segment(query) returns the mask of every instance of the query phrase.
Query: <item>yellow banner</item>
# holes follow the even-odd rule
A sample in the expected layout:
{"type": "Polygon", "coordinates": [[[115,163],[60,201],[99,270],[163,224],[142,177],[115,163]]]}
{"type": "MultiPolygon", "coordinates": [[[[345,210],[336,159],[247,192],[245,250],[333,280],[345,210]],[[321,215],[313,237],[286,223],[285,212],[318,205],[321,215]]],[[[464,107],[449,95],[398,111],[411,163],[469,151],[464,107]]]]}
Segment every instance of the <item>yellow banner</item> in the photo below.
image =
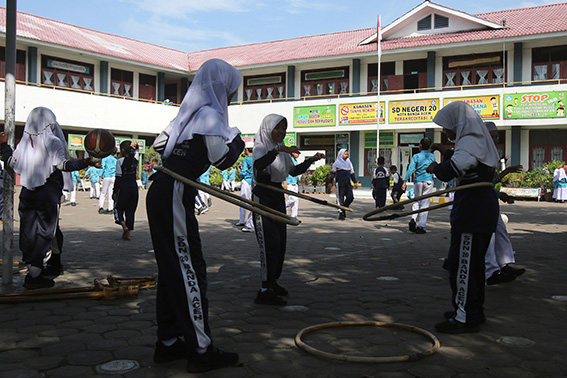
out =
{"type": "Polygon", "coordinates": [[[490,95],[486,96],[465,97],[451,98],[444,98],[444,106],[454,101],[463,101],[467,103],[473,107],[477,112],[482,119],[500,119],[500,113],[499,111],[500,107],[500,95],[490,95]]]}
{"type": "Polygon", "coordinates": [[[389,101],[389,123],[403,123],[426,122],[431,122],[439,109],[439,101],[438,97],[433,99],[408,100],[402,101],[389,101]]]}
{"type": "MultiPolygon", "coordinates": [[[[369,124],[377,122],[377,107],[375,102],[371,103],[344,104],[340,105],[340,125],[369,124]]],[[[380,123],[385,123],[384,111],[385,109],[385,102],[380,102],[380,123]]]]}

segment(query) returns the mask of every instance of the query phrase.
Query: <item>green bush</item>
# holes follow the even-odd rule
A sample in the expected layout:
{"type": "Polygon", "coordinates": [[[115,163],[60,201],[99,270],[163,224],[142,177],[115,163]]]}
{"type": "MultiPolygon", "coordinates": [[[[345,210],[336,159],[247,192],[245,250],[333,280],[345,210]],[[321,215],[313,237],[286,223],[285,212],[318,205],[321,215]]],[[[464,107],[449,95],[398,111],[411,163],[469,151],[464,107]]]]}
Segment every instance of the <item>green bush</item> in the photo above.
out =
{"type": "Polygon", "coordinates": [[[514,173],[506,175],[502,180],[503,186],[512,187],[542,188],[551,190],[554,188],[553,183],[553,173],[560,165],[564,165],[565,163],[561,161],[552,161],[545,163],[544,167],[539,167],[529,171],[524,171],[520,173],[514,173]]]}
{"type": "Polygon", "coordinates": [[[313,185],[317,186],[318,185],[326,185],[328,182],[330,176],[331,166],[329,165],[324,165],[315,169],[315,170],[312,175],[311,179],[313,183],[313,185]]]}

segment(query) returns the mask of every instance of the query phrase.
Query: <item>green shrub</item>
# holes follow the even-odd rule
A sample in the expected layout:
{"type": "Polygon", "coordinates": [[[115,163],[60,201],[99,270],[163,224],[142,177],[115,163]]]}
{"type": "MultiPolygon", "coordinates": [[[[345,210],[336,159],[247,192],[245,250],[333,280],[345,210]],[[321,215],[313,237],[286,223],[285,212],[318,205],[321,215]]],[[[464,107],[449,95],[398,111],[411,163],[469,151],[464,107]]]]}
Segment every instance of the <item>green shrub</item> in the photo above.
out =
{"type": "Polygon", "coordinates": [[[313,185],[326,185],[328,181],[330,176],[331,166],[329,165],[324,165],[315,169],[315,170],[312,175],[312,179],[313,185]]]}

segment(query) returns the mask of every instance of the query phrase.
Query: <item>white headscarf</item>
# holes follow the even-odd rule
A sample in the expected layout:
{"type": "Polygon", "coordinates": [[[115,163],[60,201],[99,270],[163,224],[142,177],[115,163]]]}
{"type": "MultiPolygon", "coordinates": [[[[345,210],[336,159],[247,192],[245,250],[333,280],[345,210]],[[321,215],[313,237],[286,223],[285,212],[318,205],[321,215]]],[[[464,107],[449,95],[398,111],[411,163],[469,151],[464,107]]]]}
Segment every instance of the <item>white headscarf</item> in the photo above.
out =
{"type": "MultiPolygon", "coordinates": [[[[255,135],[254,139],[253,158],[255,160],[264,156],[279,145],[283,145],[284,143],[278,143],[272,139],[272,132],[279,122],[286,118],[276,114],[269,114],[262,120],[259,131],[255,135]]],[[[271,182],[283,182],[288,176],[290,171],[294,166],[291,156],[287,153],[278,153],[276,159],[263,171],[270,174],[270,178],[271,182]]],[[[256,179],[256,172],[254,169],[254,175],[256,179]]]]}
{"type": "Polygon", "coordinates": [[[170,124],[171,129],[167,143],[163,154],[164,158],[169,156],[175,145],[187,140],[192,139],[194,134],[221,136],[229,144],[240,132],[237,128],[228,126],[228,96],[237,90],[241,82],[241,76],[238,70],[223,60],[217,59],[212,59],[207,61],[200,67],[183,100],[177,117],[170,124]]]}
{"type": "Polygon", "coordinates": [[[343,155],[348,150],[345,148],[343,148],[338,151],[337,157],[333,165],[332,169],[335,170],[341,169],[342,170],[354,171],[354,169],[352,163],[349,158],[345,159],[344,159],[343,155]]]}
{"type": "Polygon", "coordinates": [[[563,179],[567,178],[567,175],[565,171],[564,167],[558,167],[554,172],[554,176],[553,180],[555,181],[559,181],[563,179]]]}
{"type": "Polygon", "coordinates": [[[497,150],[487,128],[475,109],[468,104],[462,101],[455,101],[443,107],[434,118],[433,122],[442,127],[454,131],[456,134],[455,152],[451,159],[457,168],[463,171],[469,168],[466,162],[470,162],[471,156],[480,162],[490,167],[496,168],[499,158],[497,150]]]}
{"type": "MultiPolygon", "coordinates": [[[[45,184],[49,176],[55,171],[57,164],[70,158],[66,142],[62,131],[56,120],[56,116],[50,109],[43,107],[37,107],[30,112],[25,125],[22,139],[15,149],[14,156],[15,161],[14,170],[20,177],[20,184],[29,190],[33,190],[45,184]]],[[[64,183],[63,189],[67,191],[72,191],[73,186],[70,172],[62,172],[64,183]]]]}

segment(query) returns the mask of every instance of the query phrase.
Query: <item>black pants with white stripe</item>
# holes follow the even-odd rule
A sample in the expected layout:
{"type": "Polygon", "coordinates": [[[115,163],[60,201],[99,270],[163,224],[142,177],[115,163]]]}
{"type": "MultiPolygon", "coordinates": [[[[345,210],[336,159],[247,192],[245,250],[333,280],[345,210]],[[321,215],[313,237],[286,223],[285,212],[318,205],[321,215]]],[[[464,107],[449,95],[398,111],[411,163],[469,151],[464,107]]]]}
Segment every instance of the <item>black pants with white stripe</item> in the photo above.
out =
{"type": "Polygon", "coordinates": [[[31,198],[20,198],[19,208],[18,208],[20,219],[20,230],[19,243],[23,256],[23,260],[26,264],[43,269],[46,262],[50,255],[52,248],[52,243],[56,235],[58,228],[58,224],[60,204],[31,198]]]}
{"type": "Polygon", "coordinates": [[[158,280],[156,301],[157,335],[159,340],[165,340],[183,336],[188,347],[205,348],[212,342],[210,329],[208,323],[208,312],[206,264],[203,256],[197,222],[194,213],[196,190],[167,176],[154,181],[148,192],[146,204],[151,236],[158,268],[158,280]]]}
{"type": "MultiPolygon", "coordinates": [[[[335,187],[336,185],[336,198],[337,204],[341,206],[348,207],[352,204],[354,198],[352,186],[349,182],[336,182],[335,187]]],[[[345,213],[345,210],[340,210],[339,208],[339,213],[345,213]]]]}
{"type": "MultiPolygon", "coordinates": [[[[262,284],[262,288],[269,288],[280,278],[283,267],[286,249],[287,230],[285,224],[263,216],[254,212],[254,223],[257,240],[260,248],[261,276],[262,284]]],[[[257,188],[261,192],[261,196],[253,194],[253,201],[269,207],[285,214],[286,212],[284,193],[270,192],[266,189],[261,190],[257,188]]]]}
{"type": "Polygon", "coordinates": [[[451,243],[448,258],[449,278],[452,291],[452,300],[453,306],[456,311],[456,320],[463,323],[478,324],[484,316],[483,309],[485,294],[485,256],[492,234],[488,233],[451,233],[451,243]]]}

